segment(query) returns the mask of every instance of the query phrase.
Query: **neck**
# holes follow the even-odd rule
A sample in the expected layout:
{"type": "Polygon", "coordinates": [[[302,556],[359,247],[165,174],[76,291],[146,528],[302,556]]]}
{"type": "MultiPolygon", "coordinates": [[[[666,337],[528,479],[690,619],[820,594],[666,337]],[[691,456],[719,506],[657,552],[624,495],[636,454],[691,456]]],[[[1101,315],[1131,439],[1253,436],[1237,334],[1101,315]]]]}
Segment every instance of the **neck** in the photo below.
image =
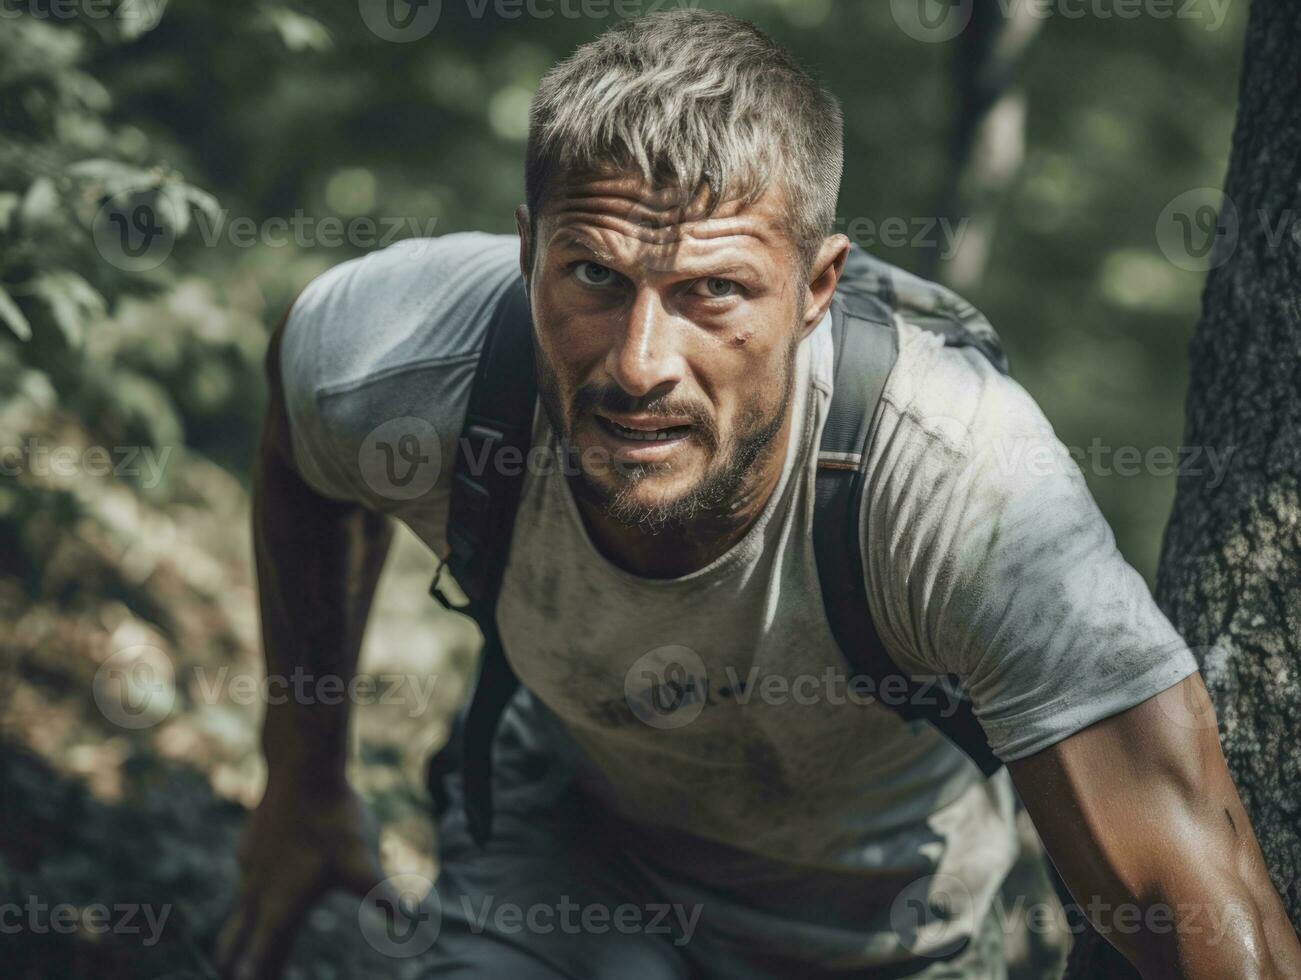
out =
{"type": "Polygon", "coordinates": [[[726,552],[745,535],[759,517],[779,484],[790,440],[793,413],[789,404],[783,424],[765,452],[755,464],[724,512],[708,513],[686,523],[655,531],[624,524],[613,519],[596,503],[588,500],[586,494],[576,494],[581,517],[593,544],[606,560],[632,574],[648,578],[677,578],[703,568],[726,552]]]}

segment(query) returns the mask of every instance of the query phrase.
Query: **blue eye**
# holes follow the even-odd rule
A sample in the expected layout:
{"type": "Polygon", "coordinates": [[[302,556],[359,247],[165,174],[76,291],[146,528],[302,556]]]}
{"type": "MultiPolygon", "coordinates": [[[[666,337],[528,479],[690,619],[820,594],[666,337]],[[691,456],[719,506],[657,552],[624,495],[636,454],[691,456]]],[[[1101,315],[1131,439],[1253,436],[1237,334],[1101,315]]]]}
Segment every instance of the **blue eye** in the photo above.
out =
{"type": "Polygon", "coordinates": [[[579,264],[575,269],[576,276],[581,283],[591,286],[605,286],[614,281],[615,273],[609,268],[592,261],[587,261],[579,264]]]}

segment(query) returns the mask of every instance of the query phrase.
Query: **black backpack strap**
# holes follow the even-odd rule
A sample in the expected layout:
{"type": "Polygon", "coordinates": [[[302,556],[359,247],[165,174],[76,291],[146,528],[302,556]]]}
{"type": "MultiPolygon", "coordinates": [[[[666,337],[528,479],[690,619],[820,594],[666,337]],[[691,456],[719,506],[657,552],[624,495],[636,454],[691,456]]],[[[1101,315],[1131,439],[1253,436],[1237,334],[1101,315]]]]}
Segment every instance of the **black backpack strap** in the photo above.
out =
{"type": "MultiPolygon", "coordinates": [[[[459,729],[455,727],[447,746],[430,763],[431,784],[456,768],[461,772],[469,832],[484,847],[492,833],[492,748],[499,719],[520,683],[506,659],[496,621],[496,610],[526,469],[523,463],[530,446],[537,393],[531,316],[524,281],[519,277],[507,287],[491,319],[475,373],[467,414],[458,444],[447,528],[448,554],[445,561],[469,602],[454,607],[438,586],[442,563],[430,591],[445,607],[472,616],[485,638],[474,693],[459,729]]],[[[436,799],[446,796],[440,785],[430,785],[436,799]]]]}
{"type": "MultiPolygon", "coordinates": [[[[445,561],[468,598],[465,606],[454,606],[439,588],[437,574],[430,592],[446,607],[473,617],[484,636],[478,679],[468,708],[457,721],[447,744],[430,762],[430,789],[441,808],[447,797],[441,780],[459,769],[470,835],[483,847],[492,835],[492,747],[500,716],[520,684],[504,654],[495,615],[523,482],[537,394],[531,316],[522,279],[516,279],[504,292],[489,324],[456,457],[447,532],[449,553],[445,561]]],[[[863,460],[874,411],[898,351],[891,309],[904,306],[920,326],[945,333],[947,344],[976,346],[1005,372],[996,335],[979,321],[968,324],[954,296],[854,249],[832,309],[836,352],[835,389],[821,444],[815,495],[814,543],[825,607],[835,637],[855,671],[876,679],[904,675],[888,658],[870,617],[863,578],[859,528],[863,460]]],[[[999,767],[966,700],[955,716],[942,716],[951,701],[933,705],[912,681],[906,705],[891,705],[905,718],[931,721],[990,774],[999,767]]]]}
{"type": "Polygon", "coordinates": [[[898,356],[898,338],[890,307],[870,293],[847,290],[837,294],[832,305],[832,329],[835,357],[833,394],[820,444],[815,488],[814,547],[825,611],[835,639],[855,673],[873,681],[873,696],[904,719],[928,721],[968,755],[987,776],[1002,766],[990,747],[970,704],[950,678],[928,678],[919,682],[898,668],[888,655],[870,614],[860,545],[868,529],[860,527],[865,463],[872,426],[888,376],[898,356]],[[942,696],[935,690],[937,683],[944,688],[942,696]]]}

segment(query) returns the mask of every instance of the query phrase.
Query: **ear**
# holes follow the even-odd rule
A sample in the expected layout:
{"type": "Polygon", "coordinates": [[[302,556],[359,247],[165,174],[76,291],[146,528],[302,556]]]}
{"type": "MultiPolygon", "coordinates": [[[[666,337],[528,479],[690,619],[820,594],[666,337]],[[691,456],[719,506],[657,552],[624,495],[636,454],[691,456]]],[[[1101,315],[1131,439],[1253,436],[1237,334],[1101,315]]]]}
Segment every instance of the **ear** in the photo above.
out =
{"type": "Polygon", "coordinates": [[[521,273],[527,286],[529,282],[532,268],[532,246],[529,213],[526,205],[522,204],[516,208],[514,213],[520,242],[520,253],[519,260],[521,273]]]}
{"type": "Polygon", "coordinates": [[[850,245],[849,239],[842,233],[825,238],[810,268],[809,280],[804,299],[801,339],[811,333],[821,321],[830,305],[847,258],[850,245]]]}

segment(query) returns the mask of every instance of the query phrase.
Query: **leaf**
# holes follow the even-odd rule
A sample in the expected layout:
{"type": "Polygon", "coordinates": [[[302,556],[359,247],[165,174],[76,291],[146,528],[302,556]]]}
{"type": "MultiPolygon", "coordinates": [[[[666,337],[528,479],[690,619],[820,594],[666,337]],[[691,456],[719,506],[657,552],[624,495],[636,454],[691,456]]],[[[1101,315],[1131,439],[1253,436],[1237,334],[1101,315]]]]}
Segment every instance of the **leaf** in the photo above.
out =
{"type": "Polygon", "coordinates": [[[24,227],[37,227],[48,223],[57,216],[60,200],[53,181],[48,177],[43,176],[35,179],[26,191],[19,211],[24,227]]]}
{"type": "Polygon", "coordinates": [[[220,204],[215,196],[199,188],[189,184],[178,184],[190,205],[196,207],[212,220],[216,220],[220,215],[220,204]]]}
{"type": "Polygon", "coordinates": [[[326,28],[318,21],[305,15],[278,5],[264,7],[261,19],[271,25],[279,34],[286,47],[292,51],[302,51],[306,50],[327,51],[332,48],[332,41],[326,28]]]}
{"type": "Polygon", "coordinates": [[[10,229],[14,216],[18,209],[21,200],[18,194],[11,192],[0,192],[0,232],[6,232],[10,229]]]}
{"type": "Polygon", "coordinates": [[[75,162],[67,167],[67,171],[71,176],[102,182],[109,193],[127,189],[141,189],[154,186],[160,181],[155,172],[115,160],[103,158],[92,158],[75,162]]]}
{"type": "Polygon", "coordinates": [[[33,281],[32,292],[43,300],[49,308],[56,325],[64,335],[70,346],[79,347],[84,337],[86,321],[104,315],[107,309],[103,296],[82,277],[71,271],[64,270],[40,275],[33,281]]]}
{"type": "Polygon", "coordinates": [[[32,331],[30,323],[7,291],[0,287],[0,320],[3,320],[20,340],[27,341],[31,339],[32,331]]]}
{"type": "Polygon", "coordinates": [[[183,235],[188,229],[190,221],[190,213],[189,200],[182,185],[177,182],[171,182],[164,185],[160,192],[163,206],[161,213],[168,216],[172,222],[174,234],[178,238],[183,235]]]}
{"type": "Polygon", "coordinates": [[[121,36],[127,40],[133,40],[154,29],[160,22],[169,0],[122,0],[116,11],[121,36]]]}
{"type": "Polygon", "coordinates": [[[66,171],[70,176],[88,183],[94,197],[113,201],[124,208],[135,198],[155,192],[162,182],[162,174],[157,170],[148,170],[114,160],[96,158],[79,161],[69,166],[66,171]]]}

